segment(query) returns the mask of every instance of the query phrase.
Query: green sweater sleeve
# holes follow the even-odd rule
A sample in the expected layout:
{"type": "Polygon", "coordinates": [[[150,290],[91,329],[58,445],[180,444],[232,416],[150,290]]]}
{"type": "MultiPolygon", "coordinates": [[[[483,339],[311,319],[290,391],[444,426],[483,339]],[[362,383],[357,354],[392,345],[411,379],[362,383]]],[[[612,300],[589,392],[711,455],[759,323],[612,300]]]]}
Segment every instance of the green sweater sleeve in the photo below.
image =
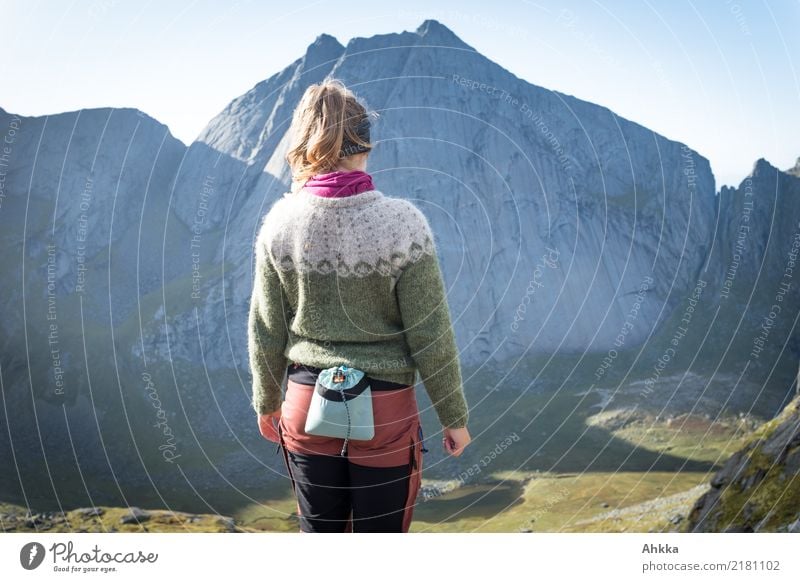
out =
{"type": "MultiPolygon", "coordinates": [[[[468,416],[468,407],[464,396],[458,349],[456,344],[443,280],[435,248],[434,252],[422,254],[419,259],[406,265],[397,282],[396,290],[406,339],[413,359],[442,426],[450,428],[466,427],[468,416]]],[[[433,235],[429,225],[424,220],[424,227],[432,243],[433,235]]]]}
{"type": "Polygon", "coordinates": [[[253,386],[252,406],[258,414],[268,414],[280,408],[282,397],[282,388],[288,361],[284,354],[288,338],[288,327],[290,319],[290,307],[276,269],[266,250],[266,246],[260,238],[256,242],[255,254],[256,258],[255,273],[248,322],[248,347],[253,386]]]}

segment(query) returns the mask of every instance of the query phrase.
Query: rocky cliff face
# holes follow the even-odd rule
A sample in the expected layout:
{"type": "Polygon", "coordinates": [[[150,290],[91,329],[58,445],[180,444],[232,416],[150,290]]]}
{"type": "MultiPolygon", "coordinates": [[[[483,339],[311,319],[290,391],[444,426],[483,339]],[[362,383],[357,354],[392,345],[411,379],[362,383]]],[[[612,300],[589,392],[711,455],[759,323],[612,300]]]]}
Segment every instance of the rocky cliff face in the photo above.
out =
{"type": "MultiPolygon", "coordinates": [[[[265,450],[250,409],[245,327],[252,275],[252,243],[260,217],[290,185],[284,160],[291,112],[307,86],[329,75],[341,78],[379,115],[369,169],[382,192],[414,201],[429,218],[435,231],[465,367],[558,350],[601,355],[611,350],[636,346],[679,317],[700,276],[708,278],[706,314],[726,306],[720,319],[748,351],[772,301],[748,310],[755,297],[777,295],[798,222],[798,178],[758,161],[748,184],[717,194],[707,159],[692,149],[589,102],[528,83],[483,56],[432,19],[414,31],[352,39],[345,47],[328,34],[320,35],[302,57],[231,102],[188,147],[172,137],[165,126],[134,109],[92,109],[28,119],[0,110],[0,128],[10,148],[1,161],[0,242],[5,250],[0,283],[0,368],[11,439],[0,438],[0,461],[20,472],[0,476],[0,491],[17,493],[20,480],[45,499],[85,492],[92,503],[118,502],[125,497],[125,484],[147,491],[154,504],[185,495],[187,478],[199,489],[260,487],[279,476],[252,468],[280,466],[265,450]],[[746,188],[752,191],[755,218],[725,304],[721,296],[738,237],[746,188]]],[[[773,333],[759,362],[774,362],[798,349],[790,324],[796,320],[796,283],[792,281],[773,333]]],[[[724,350],[728,337],[706,339],[724,350]]],[[[508,384],[525,387],[531,378],[514,378],[508,384]]]]}

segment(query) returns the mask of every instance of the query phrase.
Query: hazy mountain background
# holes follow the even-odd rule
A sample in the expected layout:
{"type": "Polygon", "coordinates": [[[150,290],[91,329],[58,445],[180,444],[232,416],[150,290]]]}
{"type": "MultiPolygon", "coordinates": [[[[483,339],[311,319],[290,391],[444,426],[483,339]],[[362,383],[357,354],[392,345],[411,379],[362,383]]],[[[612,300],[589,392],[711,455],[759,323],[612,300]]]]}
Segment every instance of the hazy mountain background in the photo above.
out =
{"type": "MultiPolygon", "coordinates": [[[[535,451],[547,430],[525,432],[543,411],[526,408],[523,395],[585,391],[595,412],[637,409],[659,415],[702,414],[711,419],[739,415],[767,421],[779,413],[794,393],[800,348],[796,326],[800,305],[795,261],[800,238],[800,165],[782,171],[760,158],[739,187],[718,189],[707,159],[701,153],[598,105],[522,80],[468,46],[437,20],[426,20],[415,31],[353,39],[345,45],[322,33],[300,58],[229,103],[188,147],[174,138],[165,125],[135,109],[92,109],[25,118],[0,109],[6,175],[0,191],[0,303],[0,359],[3,401],[0,436],[0,498],[65,508],[88,503],[169,505],[179,508],[214,510],[260,499],[287,486],[280,458],[258,433],[251,405],[245,329],[252,275],[252,241],[260,218],[290,186],[284,157],[291,112],[307,86],[331,75],[341,79],[380,115],[368,169],[384,194],[411,199],[429,216],[437,239],[472,409],[473,457],[513,430],[523,435],[521,451],[535,451]]],[[[426,477],[453,478],[463,466],[434,449],[427,455],[426,477]]],[[[539,468],[535,452],[498,460],[495,469],[539,468]]],[[[425,431],[436,438],[435,416],[425,411],[425,431]]],[[[588,462],[568,469],[597,470],[588,462]]],[[[420,386],[420,403],[430,404],[420,386]]]]}

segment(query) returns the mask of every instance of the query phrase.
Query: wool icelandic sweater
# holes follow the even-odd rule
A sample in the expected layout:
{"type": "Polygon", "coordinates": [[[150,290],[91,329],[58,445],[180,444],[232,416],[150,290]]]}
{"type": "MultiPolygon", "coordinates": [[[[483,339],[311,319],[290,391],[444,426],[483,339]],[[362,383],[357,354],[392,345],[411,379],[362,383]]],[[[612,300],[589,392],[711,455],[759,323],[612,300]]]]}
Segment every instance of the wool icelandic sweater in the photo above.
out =
{"type": "Polygon", "coordinates": [[[255,244],[255,273],[248,325],[248,345],[253,384],[253,408],[261,415],[280,409],[285,373],[290,362],[323,368],[344,364],[364,371],[369,377],[414,386],[418,372],[443,427],[465,427],[468,416],[457,349],[432,230],[425,215],[409,201],[384,195],[377,188],[345,197],[320,197],[302,189],[276,200],[264,218],[255,244]]]}

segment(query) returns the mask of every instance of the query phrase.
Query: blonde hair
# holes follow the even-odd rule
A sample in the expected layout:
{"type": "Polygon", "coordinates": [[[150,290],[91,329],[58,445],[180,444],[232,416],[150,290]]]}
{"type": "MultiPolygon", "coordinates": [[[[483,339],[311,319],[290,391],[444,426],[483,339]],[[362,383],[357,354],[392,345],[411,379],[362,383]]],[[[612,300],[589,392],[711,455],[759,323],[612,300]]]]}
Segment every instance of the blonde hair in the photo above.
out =
{"type": "Polygon", "coordinates": [[[311,176],[332,171],[342,160],[342,145],[346,136],[351,142],[372,150],[372,145],[362,140],[357,134],[358,127],[369,117],[378,117],[375,112],[368,113],[366,108],[359,101],[351,90],[347,89],[341,80],[334,78],[326,78],[322,82],[310,85],[304,93],[294,111],[290,128],[290,148],[285,157],[291,169],[293,186],[292,191],[299,189],[311,176]]]}

